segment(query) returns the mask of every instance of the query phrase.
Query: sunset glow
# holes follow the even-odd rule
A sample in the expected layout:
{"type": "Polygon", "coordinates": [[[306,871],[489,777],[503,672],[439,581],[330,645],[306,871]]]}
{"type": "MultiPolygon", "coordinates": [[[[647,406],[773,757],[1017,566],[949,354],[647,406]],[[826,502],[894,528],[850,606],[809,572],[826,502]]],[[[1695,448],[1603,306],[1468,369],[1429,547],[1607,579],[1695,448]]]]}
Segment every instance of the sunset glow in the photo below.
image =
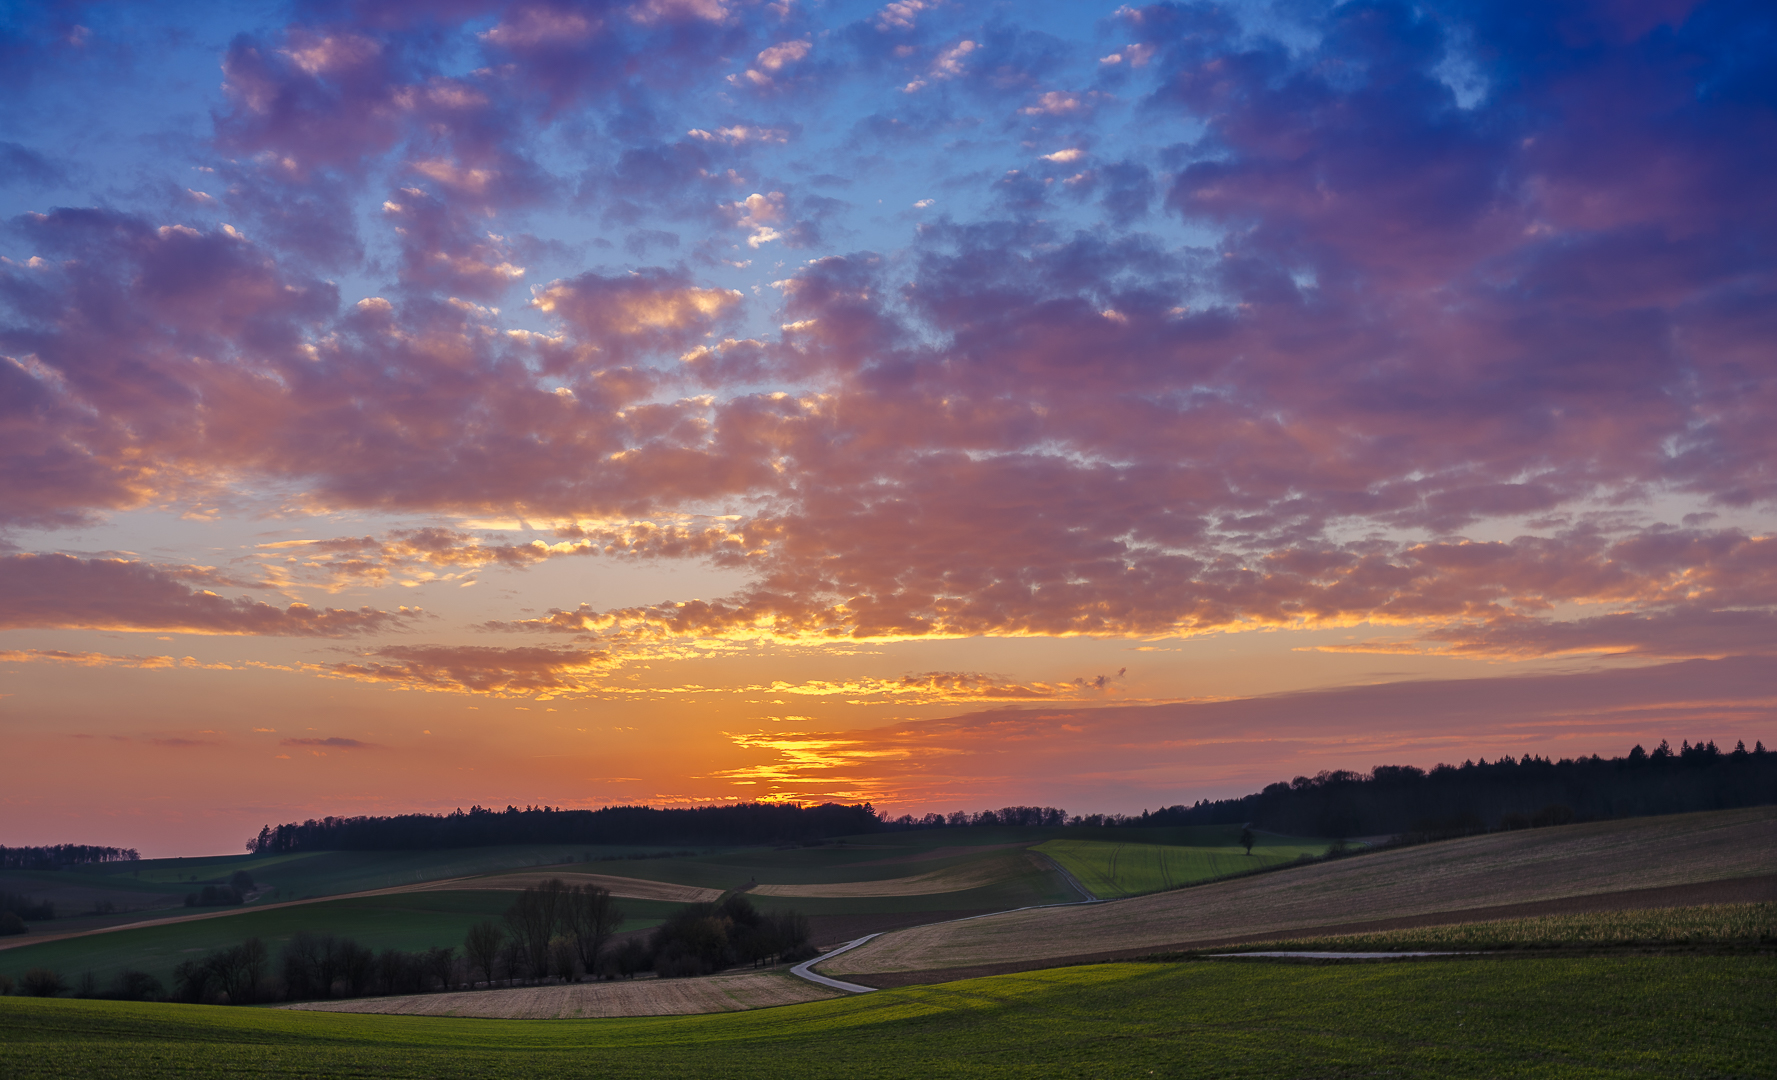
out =
{"type": "Polygon", "coordinates": [[[915,814],[1026,804],[1118,813],[1245,793],[1301,773],[1518,755],[1622,754],[1637,742],[1777,737],[1777,130],[1770,11],[1741,3],[1030,4],[704,0],[21,4],[0,25],[0,727],[7,745],[0,844],[126,844],[149,856],[234,851],[262,825],[320,816],[494,807],[834,800],[915,814]]]}

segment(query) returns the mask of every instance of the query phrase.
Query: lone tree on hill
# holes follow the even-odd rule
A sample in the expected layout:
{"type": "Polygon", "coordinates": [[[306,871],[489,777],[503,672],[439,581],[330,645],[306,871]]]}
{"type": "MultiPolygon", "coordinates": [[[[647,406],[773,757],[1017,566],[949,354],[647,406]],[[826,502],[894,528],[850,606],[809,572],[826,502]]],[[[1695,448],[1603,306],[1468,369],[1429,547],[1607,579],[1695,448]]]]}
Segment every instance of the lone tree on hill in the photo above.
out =
{"type": "Polygon", "coordinates": [[[1250,827],[1243,827],[1238,841],[1245,849],[1245,853],[1250,857],[1252,848],[1255,842],[1255,837],[1250,827]]]}

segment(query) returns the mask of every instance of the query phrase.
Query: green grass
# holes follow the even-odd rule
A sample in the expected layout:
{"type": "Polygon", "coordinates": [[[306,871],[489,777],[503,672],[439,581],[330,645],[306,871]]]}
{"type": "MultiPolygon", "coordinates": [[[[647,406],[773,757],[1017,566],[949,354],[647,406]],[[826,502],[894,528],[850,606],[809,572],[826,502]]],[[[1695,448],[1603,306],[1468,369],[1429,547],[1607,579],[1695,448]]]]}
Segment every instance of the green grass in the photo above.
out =
{"type": "MultiPolygon", "coordinates": [[[[1291,863],[1303,855],[1321,855],[1326,849],[1325,841],[1260,834],[1250,856],[1238,842],[1239,827],[1216,827],[1202,830],[1189,846],[1148,842],[1143,829],[1138,843],[1124,839],[1136,830],[1119,830],[1124,835],[1116,840],[1057,839],[1044,842],[1034,849],[1055,859],[1101,900],[1139,895],[1291,863]]],[[[1152,830],[1156,832],[1180,832],[1186,830],[1152,830]]]]}
{"type": "Polygon", "coordinates": [[[1262,963],[1114,964],[1033,972],[736,1014],[601,1021],[494,1021],[0,998],[0,1077],[314,1077],[779,1077],[1313,1077],[1350,1076],[1533,1077],[1772,1076],[1777,1073],[1777,963],[1766,957],[1688,956],[1495,960],[1328,967],[1262,963]]]}
{"type": "Polygon", "coordinates": [[[182,895],[203,882],[225,882],[236,870],[246,870],[258,884],[272,886],[279,894],[266,899],[287,900],[372,890],[450,878],[591,860],[598,872],[623,874],[621,868],[675,860],[599,860],[604,856],[623,856],[678,849],[680,845],[633,846],[533,844],[492,847],[415,851],[332,851],[260,856],[248,854],[101,864],[32,875],[45,890],[58,885],[134,889],[182,895]]]}
{"type": "MultiPolygon", "coordinates": [[[[120,930],[0,950],[0,972],[16,980],[28,968],[44,967],[61,974],[70,985],[90,971],[103,987],[126,968],[145,971],[170,986],[172,969],[180,962],[257,935],[276,953],[296,932],[305,931],[350,937],[373,949],[422,950],[434,945],[461,948],[469,926],[484,918],[498,919],[516,897],[511,891],[429,891],[325,901],[172,924],[120,930]]],[[[655,926],[682,905],[659,901],[624,899],[617,903],[626,916],[622,931],[655,926]]]]}
{"type": "Polygon", "coordinates": [[[1777,903],[1766,902],[1646,909],[1486,921],[1328,937],[1286,939],[1213,951],[1253,951],[1287,949],[1348,951],[1664,947],[1769,947],[1777,945],[1777,903]]]}

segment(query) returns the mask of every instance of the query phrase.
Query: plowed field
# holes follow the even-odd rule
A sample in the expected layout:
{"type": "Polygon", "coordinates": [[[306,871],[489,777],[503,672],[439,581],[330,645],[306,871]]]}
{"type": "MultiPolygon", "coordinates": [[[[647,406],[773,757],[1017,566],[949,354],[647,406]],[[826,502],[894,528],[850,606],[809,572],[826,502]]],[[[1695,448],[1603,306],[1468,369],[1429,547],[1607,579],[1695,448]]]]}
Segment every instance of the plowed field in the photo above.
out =
{"type": "Polygon", "coordinates": [[[966,921],[916,927],[889,933],[822,966],[822,972],[836,976],[935,970],[1078,956],[1091,952],[1163,947],[1358,921],[1487,907],[1582,895],[1766,874],[1777,864],[1777,806],[1608,822],[1482,836],[1355,857],[1255,877],[1100,904],[1010,912],[966,921]]]}
{"type": "Polygon", "coordinates": [[[362,999],[325,1003],[307,1003],[284,1007],[312,1011],[518,1019],[555,1019],[681,1015],[738,1011],[818,1000],[845,995],[780,971],[679,979],[643,979],[362,999]]]}
{"type": "Polygon", "coordinates": [[[923,874],[899,878],[817,884],[766,884],[755,887],[750,891],[757,896],[842,898],[927,895],[963,891],[988,885],[1034,871],[1045,872],[1049,868],[1023,852],[984,859],[923,874]]]}

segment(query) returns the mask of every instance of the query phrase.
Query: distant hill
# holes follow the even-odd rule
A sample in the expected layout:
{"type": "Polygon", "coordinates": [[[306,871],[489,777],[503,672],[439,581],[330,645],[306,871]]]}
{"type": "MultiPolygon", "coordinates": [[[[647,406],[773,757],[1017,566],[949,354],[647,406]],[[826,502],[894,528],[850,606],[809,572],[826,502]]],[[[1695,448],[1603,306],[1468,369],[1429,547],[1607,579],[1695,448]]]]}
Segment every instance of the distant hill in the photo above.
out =
{"type": "Polygon", "coordinates": [[[636,806],[608,807],[597,810],[569,810],[547,807],[512,807],[497,811],[476,807],[441,815],[415,814],[384,817],[327,818],[267,827],[247,843],[247,850],[259,854],[328,850],[421,850],[525,844],[610,844],[750,846],[817,841],[823,838],[871,832],[879,822],[869,803],[848,806],[829,803],[816,806],[753,803],[724,807],[664,809],[636,806]]]}
{"type": "Polygon", "coordinates": [[[1169,807],[1128,820],[1127,824],[1158,826],[1248,823],[1260,828],[1292,834],[1331,837],[1398,835],[1428,839],[1583,821],[1736,808],[1777,803],[1777,756],[1758,743],[1750,752],[1742,745],[1723,753],[1713,741],[1672,750],[1664,740],[1650,755],[1638,745],[1622,758],[1584,757],[1554,761],[1533,755],[1439,765],[1428,771],[1411,766],[1378,766],[1367,774],[1339,770],[1272,784],[1246,797],[1169,807]]]}

